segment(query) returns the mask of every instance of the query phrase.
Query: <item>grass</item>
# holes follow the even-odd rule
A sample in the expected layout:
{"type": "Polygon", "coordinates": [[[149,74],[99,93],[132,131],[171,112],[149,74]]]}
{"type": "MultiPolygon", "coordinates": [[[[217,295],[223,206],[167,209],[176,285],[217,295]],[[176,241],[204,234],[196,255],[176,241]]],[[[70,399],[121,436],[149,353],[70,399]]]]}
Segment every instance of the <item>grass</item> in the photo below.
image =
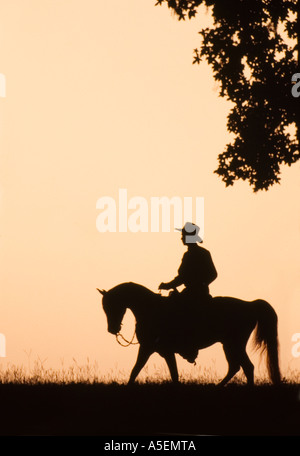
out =
{"type": "Polygon", "coordinates": [[[225,388],[216,388],[217,377],[214,366],[208,367],[197,366],[190,371],[182,372],[181,382],[178,386],[170,383],[167,368],[159,366],[150,374],[146,366],[138,378],[138,382],[130,387],[126,385],[130,373],[115,369],[103,375],[99,365],[87,359],[83,365],[79,364],[74,357],[71,366],[65,367],[63,360],[59,369],[47,368],[47,361],[37,358],[33,363],[29,362],[27,367],[10,365],[0,368],[0,435],[132,435],[165,435],[176,434],[241,436],[246,435],[300,435],[300,373],[296,370],[288,369],[281,385],[274,387],[264,375],[256,379],[256,387],[247,387],[242,373],[238,374],[225,388]]]}
{"type": "MultiPolygon", "coordinates": [[[[123,384],[127,383],[129,377],[130,371],[112,369],[104,374],[96,361],[92,362],[87,358],[85,364],[80,364],[74,357],[70,366],[65,366],[64,360],[61,360],[61,367],[57,369],[47,367],[47,359],[43,360],[38,357],[32,363],[28,354],[28,366],[9,364],[5,367],[0,365],[0,384],[28,384],[32,385],[53,383],[54,384],[78,384],[82,383],[87,384],[103,384],[116,383],[123,384]]],[[[198,365],[189,370],[180,370],[180,381],[184,384],[190,384],[192,383],[204,385],[218,383],[219,380],[214,362],[209,367],[198,365]]],[[[167,368],[164,364],[158,366],[156,364],[150,373],[147,364],[138,377],[137,383],[151,383],[160,384],[170,381],[170,376],[167,368]]],[[[300,370],[289,368],[283,374],[283,382],[290,384],[300,384],[300,370]]],[[[266,372],[264,372],[254,379],[257,385],[268,384],[269,380],[266,372]]],[[[245,378],[240,371],[231,382],[240,385],[245,383],[245,378]]]]}
{"type": "Polygon", "coordinates": [[[300,386],[286,383],[277,388],[264,383],[252,388],[234,382],[223,388],[217,388],[212,384],[198,384],[191,382],[175,385],[166,381],[159,382],[143,382],[130,386],[113,382],[92,384],[87,382],[69,383],[3,383],[0,387],[1,412],[0,417],[0,436],[17,435],[98,435],[102,436],[137,435],[165,436],[170,435],[208,435],[239,436],[300,435],[300,386]]]}

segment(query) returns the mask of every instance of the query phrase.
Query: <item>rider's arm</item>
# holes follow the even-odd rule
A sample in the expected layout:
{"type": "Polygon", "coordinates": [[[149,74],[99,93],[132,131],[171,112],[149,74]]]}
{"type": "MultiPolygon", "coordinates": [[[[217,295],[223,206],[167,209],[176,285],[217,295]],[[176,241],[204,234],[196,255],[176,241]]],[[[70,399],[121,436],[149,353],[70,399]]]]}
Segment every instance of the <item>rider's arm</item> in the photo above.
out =
{"type": "Polygon", "coordinates": [[[164,285],[166,288],[164,289],[174,289],[179,286],[183,284],[182,278],[178,275],[173,280],[169,282],[164,284],[164,285]]]}
{"type": "Polygon", "coordinates": [[[177,287],[178,287],[184,283],[183,276],[184,276],[183,273],[184,265],[186,261],[186,253],[185,253],[182,259],[181,265],[180,266],[178,270],[178,275],[171,281],[167,283],[162,283],[159,287],[159,289],[166,289],[164,290],[174,289],[177,287]]]}

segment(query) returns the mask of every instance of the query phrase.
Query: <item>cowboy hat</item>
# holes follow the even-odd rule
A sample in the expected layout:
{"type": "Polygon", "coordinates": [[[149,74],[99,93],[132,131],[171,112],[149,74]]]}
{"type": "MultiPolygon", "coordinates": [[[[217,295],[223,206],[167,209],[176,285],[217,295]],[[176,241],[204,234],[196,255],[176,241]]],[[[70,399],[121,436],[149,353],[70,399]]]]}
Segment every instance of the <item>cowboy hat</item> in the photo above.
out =
{"type": "Polygon", "coordinates": [[[201,237],[198,234],[200,230],[200,228],[196,225],[194,223],[186,222],[183,228],[175,228],[175,230],[182,232],[187,238],[187,242],[190,243],[197,243],[195,242],[203,243],[203,241],[201,237]]]}

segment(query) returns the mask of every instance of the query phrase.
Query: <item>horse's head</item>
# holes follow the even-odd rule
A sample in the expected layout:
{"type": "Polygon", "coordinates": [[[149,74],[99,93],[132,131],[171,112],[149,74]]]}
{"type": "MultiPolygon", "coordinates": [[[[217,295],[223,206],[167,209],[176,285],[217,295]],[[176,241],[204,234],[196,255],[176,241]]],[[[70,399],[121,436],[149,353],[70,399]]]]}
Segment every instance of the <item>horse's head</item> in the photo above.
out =
{"type": "Polygon", "coordinates": [[[102,301],[102,306],[107,318],[108,328],[108,332],[115,335],[119,333],[121,328],[121,323],[123,319],[126,309],[126,307],[118,297],[112,290],[108,291],[97,289],[102,296],[103,296],[102,301]]]}

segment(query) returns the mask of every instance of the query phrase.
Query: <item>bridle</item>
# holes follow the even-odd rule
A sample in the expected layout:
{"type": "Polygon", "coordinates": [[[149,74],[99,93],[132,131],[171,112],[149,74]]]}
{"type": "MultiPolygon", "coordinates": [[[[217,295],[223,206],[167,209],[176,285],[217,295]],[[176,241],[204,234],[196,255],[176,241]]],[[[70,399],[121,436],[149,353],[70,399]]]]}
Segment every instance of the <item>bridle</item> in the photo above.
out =
{"type": "MultiPolygon", "coordinates": [[[[122,347],[127,347],[130,345],[136,345],[140,343],[138,341],[133,343],[134,338],[136,334],[136,332],[135,330],[132,338],[129,342],[119,331],[116,335],[116,339],[119,345],[124,346],[122,347]],[[119,337],[121,337],[126,344],[121,343],[118,338],[119,337]]],[[[104,295],[106,292],[107,291],[101,290],[97,288],[98,291],[104,296],[104,295]]]]}
{"type": "Polygon", "coordinates": [[[132,338],[131,341],[128,341],[120,332],[116,334],[116,339],[119,345],[123,346],[124,347],[128,347],[130,345],[136,345],[140,343],[138,341],[133,343],[134,338],[136,334],[136,332],[135,330],[132,338]],[[118,337],[121,337],[126,343],[127,344],[123,344],[119,341],[118,337]]]}

